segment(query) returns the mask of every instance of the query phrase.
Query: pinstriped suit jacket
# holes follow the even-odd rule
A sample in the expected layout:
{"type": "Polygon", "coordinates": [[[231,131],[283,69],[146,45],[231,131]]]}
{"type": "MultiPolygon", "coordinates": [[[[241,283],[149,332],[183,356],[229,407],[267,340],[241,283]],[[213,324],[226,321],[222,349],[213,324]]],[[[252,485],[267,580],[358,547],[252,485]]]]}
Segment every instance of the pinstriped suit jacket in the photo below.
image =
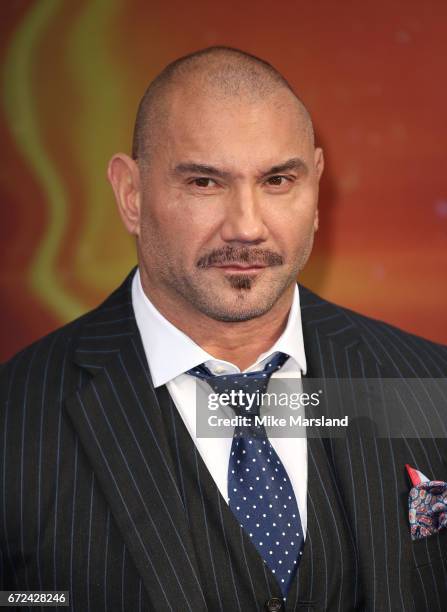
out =
{"type": "MultiPolygon", "coordinates": [[[[248,540],[226,542],[227,557],[213,559],[213,549],[209,549],[209,571],[220,563],[212,587],[203,564],[199,566],[177,473],[159,400],[150,378],[131,303],[131,275],[100,307],[25,349],[2,367],[0,503],[0,588],[21,590],[70,590],[71,609],[79,611],[116,610],[260,610],[274,587],[273,575],[266,576],[263,585],[253,574],[249,559],[257,560],[248,540]],[[248,562],[236,573],[237,559],[243,556],[248,562]],[[231,575],[231,582],[218,576],[231,575]]],[[[447,481],[446,404],[439,407],[441,436],[437,439],[385,440],[352,436],[324,442],[309,439],[308,534],[300,574],[286,610],[445,610],[447,606],[447,532],[414,543],[410,540],[406,503],[409,487],[403,467],[407,462],[434,478],[447,481]],[[352,601],[346,587],[347,565],[340,528],[340,516],[349,526],[349,538],[355,554],[355,571],[350,573],[352,601]],[[338,507],[321,522],[318,505],[329,490],[338,507]]],[[[397,377],[445,377],[447,373],[447,349],[336,306],[301,288],[303,331],[310,376],[338,378],[397,377]]],[[[225,513],[228,509],[216,490],[217,502],[225,513]]]]}

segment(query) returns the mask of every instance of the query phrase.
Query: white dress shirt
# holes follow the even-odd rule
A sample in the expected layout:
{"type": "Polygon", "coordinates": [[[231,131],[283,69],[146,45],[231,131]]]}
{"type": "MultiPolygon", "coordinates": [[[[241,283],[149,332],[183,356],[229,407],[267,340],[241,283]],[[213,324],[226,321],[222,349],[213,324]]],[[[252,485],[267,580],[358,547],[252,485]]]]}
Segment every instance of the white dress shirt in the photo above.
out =
{"type": "MultiPolygon", "coordinates": [[[[232,441],[231,437],[208,438],[196,436],[196,390],[197,378],[184,373],[202,362],[214,375],[240,373],[240,369],[232,363],[214,358],[184,333],[167,320],[154,306],[142,288],[138,269],[132,281],[132,301],[137,325],[141,336],[153,383],[155,387],[166,385],[176,407],[207,468],[219,489],[222,496],[228,503],[227,482],[227,473],[232,441]]],[[[272,378],[284,377],[301,379],[301,373],[306,374],[306,362],[303,339],[298,285],[296,285],[293,300],[286,327],[280,337],[269,350],[261,354],[258,358],[245,372],[262,370],[273,353],[280,351],[287,354],[289,358],[278,372],[273,373],[272,378]]],[[[306,533],[307,517],[307,441],[305,437],[282,437],[270,439],[289,476],[297,500],[304,536],[306,533]]]]}

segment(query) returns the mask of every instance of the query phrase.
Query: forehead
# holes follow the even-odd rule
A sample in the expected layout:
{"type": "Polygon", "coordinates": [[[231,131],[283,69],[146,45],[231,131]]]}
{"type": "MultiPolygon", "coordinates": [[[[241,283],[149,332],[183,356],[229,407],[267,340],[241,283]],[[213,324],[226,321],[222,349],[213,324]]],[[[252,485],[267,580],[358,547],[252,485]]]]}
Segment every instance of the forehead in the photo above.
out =
{"type": "Polygon", "coordinates": [[[199,92],[191,90],[177,91],[170,97],[166,108],[165,123],[160,143],[164,158],[170,164],[181,162],[185,158],[229,166],[243,164],[248,169],[269,163],[274,163],[278,159],[297,157],[305,159],[312,155],[313,145],[306,118],[301,110],[297,101],[289,91],[282,88],[264,99],[248,99],[234,96],[228,97],[220,96],[215,92],[199,92]]]}

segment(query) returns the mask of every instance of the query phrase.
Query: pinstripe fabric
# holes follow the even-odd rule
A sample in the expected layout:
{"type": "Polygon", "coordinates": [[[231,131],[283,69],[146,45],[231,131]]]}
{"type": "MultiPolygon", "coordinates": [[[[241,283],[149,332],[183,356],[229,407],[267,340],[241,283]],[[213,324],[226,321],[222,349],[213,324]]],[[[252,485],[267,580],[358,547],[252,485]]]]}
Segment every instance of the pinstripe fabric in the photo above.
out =
{"type": "MultiPolygon", "coordinates": [[[[278,586],[233,518],[201,460],[188,438],[164,388],[164,399],[153,388],[130,302],[130,277],[102,306],[21,352],[2,369],[0,501],[0,581],[4,588],[71,590],[73,610],[195,610],[261,610],[265,599],[278,594],[278,586]]],[[[323,440],[309,438],[308,535],[301,566],[287,602],[287,610],[443,610],[447,599],[447,532],[415,543],[410,540],[406,511],[408,487],[403,465],[408,462],[436,478],[447,480],[446,439],[383,440],[362,434],[361,424],[345,439],[323,440]]],[[[343,378],[447,376],[447,349],[329,304],[301,288],[303,329],[310,376],[343,378]]],[[[446,404],[439,406],[440,416],[447,422],[446,404]]]]}

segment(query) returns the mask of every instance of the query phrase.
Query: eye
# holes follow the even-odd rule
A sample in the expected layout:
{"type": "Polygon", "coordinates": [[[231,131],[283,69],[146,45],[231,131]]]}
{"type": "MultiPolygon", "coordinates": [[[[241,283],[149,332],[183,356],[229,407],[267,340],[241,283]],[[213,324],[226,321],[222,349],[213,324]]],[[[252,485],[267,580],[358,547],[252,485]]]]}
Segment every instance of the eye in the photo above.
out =
{"type": "Polygon", "coordinates": [[[274,175],[276,176],[272,176],[267,179],[267,183],[272,186],[282,186],[287,182],[291,180],[286,177],[287,176],[279,175],[274,175]]]}
{"type": "Polygon", "coordinates": [[[196,177],[190,181],[190,184],[202,188],[206,188],[213,187],[217,184],[216,183],[213,179],[205,177],[196,177]]]}

